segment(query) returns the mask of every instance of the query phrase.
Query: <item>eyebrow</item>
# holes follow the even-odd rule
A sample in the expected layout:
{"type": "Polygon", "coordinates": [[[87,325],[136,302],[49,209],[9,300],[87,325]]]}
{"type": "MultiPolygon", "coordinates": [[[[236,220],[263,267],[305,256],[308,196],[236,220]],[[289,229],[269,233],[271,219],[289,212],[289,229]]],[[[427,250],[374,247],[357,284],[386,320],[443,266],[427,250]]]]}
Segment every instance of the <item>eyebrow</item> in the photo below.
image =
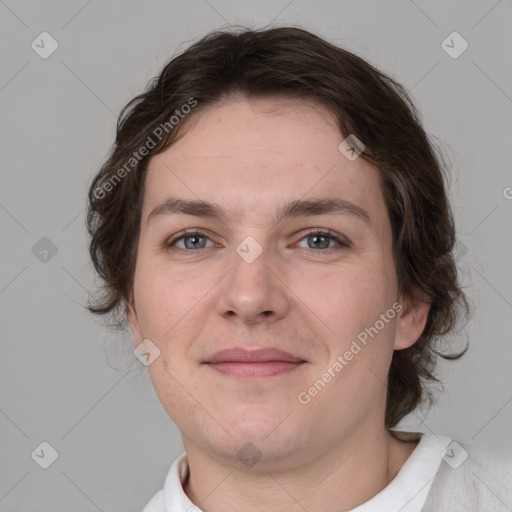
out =
{"type": "MultiPolygon", "coordinates": [[[[298,217],[331,214],[348,214],[360,219],[369,224],[371,223],[369,214],[364,209],[357,205],[344,199],[337,197],[328,197],[320,199],[297,200],[289,202],[277,210],[275,221],[276,223],[285,218],[294,218],[298,217]]],[[[186,215],[190,215],[207,218],[217,219],[224,222],[229,216],[227,212],[222,206],[203,200],[185,200],[171,197],[155,207],[150,213],[147,218],[146,223],[156,216],[176,214],[186,215]]]]}

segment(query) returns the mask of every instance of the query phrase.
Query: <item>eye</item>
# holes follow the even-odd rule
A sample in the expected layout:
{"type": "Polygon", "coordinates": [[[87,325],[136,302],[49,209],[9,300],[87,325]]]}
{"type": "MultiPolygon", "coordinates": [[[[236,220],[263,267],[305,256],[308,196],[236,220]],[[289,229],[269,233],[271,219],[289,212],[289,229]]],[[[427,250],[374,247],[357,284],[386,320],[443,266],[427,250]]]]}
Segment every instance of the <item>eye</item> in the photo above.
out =
{"type": "Polygon", "coordinates": [[[185,233],[178,237],[170,240],[165,244],[165,248],[168,249],[175,246],[176,244],[182,240],[184,241],[184,247],[176,247],[180,250],[184,250],[193,249],[193,250],[205,248],[205,241],[209,238],[203,233],[199,231],[195,230],[185,231],[185,233]]]}
{"type": "MultiPolygon", "coordinates": [[[[181,251],[196,250],[207,248],[206,243],[210,238],[202,232],[194,228],[189,231],[182,232],[181,236],[172,238],[163,245],[166,250],[174,248],[181,251]],[[184,246],[180,247],[176,245],[183,240],[184,246]]],[[[307,248],[314,249],[335,249],[337,246],[331,247],[328,245],[332,242],[336,242],[338,248],[349,247],[350,243],[333,232],[329,230],[320,230],[315,227],[299,240],[313,239],[313,243],[309,243],[307,248]]]]}
{"type": "Polygon", "coordinates": [[[339,247],[349,247],[350,244],[345,240],[338,236],[333,232],[329,230],[324,231],[322,230],[314,229],[301,239],[302,240],[312,239],[314,241],[312,243],[308,243],[308,248],[319,249],[333,249],[336,247],[329,247],[329,243],[333,241],[337,243],[339,247]]]}

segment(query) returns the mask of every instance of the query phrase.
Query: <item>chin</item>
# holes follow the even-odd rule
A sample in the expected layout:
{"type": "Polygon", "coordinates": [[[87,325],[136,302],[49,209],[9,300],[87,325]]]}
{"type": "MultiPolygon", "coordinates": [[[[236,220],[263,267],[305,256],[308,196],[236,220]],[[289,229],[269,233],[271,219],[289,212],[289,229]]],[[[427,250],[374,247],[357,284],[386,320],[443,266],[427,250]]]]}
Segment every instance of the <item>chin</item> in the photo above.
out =
{"type": "Polygon", "coordinates": [[[263,441],[268,439],[272,436],[276,436],[289,428],[291,425],[285,425],[289,420],[287,417],[291,411],[273,406],[258,405],[242,406],[234,413],[232,408],[231,415],[227,416],[223,424],[226,428],[235,438],[239,439],[250,438],[263,441]]]}

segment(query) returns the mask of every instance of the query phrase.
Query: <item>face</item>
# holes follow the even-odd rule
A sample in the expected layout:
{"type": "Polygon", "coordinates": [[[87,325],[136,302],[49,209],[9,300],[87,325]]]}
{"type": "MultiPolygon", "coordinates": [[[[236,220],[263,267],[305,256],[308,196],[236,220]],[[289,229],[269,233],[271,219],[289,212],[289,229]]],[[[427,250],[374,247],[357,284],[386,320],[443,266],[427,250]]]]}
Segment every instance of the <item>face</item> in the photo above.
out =
{"type": "Polygon", "coordinates": [[[167,150],[151,159],[147,174],[130,321],[136,347],[147,338],[161,352],[148,367],[159,400],[182,433],[186,449],[195,449],[219,458],[233,461],[243,446],[261,457],[261,464],[301,463],[349,437],[369,433],[384,420],[387,374],[393,350],[410,346],[422,332],[425,319],[399,304],[396,273],[392,257],[392,233],[376,169],[362,158],[349,159],[337,148],[343,140],[330,113],[323,108],[294,99],[239,99],[216,104],[198,112],[183,137],[167,150]],[[216,208],[197,207],[178,208],[170,200],[211,202],[216,208]],[[255,361],[254,350],[271,348],[287,352],[289,356],[261,351],[255,361]],[[240,349],[226,356],[216,354],[224,349],[240,349]]]}

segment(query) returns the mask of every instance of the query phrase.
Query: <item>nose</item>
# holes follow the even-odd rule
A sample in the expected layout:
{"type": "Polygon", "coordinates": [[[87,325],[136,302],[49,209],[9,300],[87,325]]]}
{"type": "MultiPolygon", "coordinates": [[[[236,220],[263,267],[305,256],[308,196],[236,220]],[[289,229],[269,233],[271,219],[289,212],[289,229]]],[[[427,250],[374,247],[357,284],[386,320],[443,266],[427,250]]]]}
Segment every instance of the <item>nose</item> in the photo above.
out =
{"type": "MultiPolygon", "coordinates": [[[[289,290],[285,283],[285,271],[280,263],[265,250],[253,260],[242,251],[246,247],[239,247],[239,252],[234,252],[232,268],[223,284],[218,303],[218,313],[224,317],[245,324],[272,323],[285,317],[289,309],[289,290]]],[[[255,250],[252,246],[249,250],[255,250]]]]}

